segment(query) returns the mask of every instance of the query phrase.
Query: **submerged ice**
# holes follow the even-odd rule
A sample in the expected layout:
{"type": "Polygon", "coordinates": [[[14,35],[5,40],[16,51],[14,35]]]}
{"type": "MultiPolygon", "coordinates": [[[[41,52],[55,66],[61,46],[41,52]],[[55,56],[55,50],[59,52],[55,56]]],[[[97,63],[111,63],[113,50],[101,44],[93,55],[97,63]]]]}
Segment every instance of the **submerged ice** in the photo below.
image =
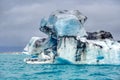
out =
{"type": "Polygon", "coordinates": [[[110,32],[102,31],[104,30],[97,32],[90,33],[92,32],[86,32],[84,27],[83,25],[87,18],[87,17],[82,14],[77,10],[73,10],[69,11],[68,10],[65,10],[61,11],[56,11],[51,14],[48,19],[48,20],[43,18],[41,21],[40,27],[39,30],[48,35],[48,38],[44,38],[42,39],[39,37],[32,37],[28,44],[27,45],[24,49],[24,53],[29,54],[33,57],[36,56],[40,62],[40,59],[43,59],[43,61],[48,61],[48,63],[54,63],[58,62],[63,63],[82,64],[120,64],[120,43],[114,40],[112,35],[110,32]]]}

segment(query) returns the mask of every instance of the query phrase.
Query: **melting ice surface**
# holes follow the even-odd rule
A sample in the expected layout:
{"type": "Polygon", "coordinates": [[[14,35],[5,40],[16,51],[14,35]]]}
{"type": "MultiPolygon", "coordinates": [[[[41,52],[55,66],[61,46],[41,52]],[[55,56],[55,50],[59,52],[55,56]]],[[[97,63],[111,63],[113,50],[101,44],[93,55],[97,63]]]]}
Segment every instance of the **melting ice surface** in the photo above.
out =
{"type": "Polygon", "coordinates": [[[63,63],[82,64],[120,64],[120,43],[114,40],[112,36],[109,32],[102,31],[93,33],[87,33],[85,30],[83,25],[87,18],[87,17],[83,15],[77,10],[67,11],[68,10],[64,10],[62,11],[56,11],[52,13],[48,19],[49,20],[43,19],[41,20],[40,31],[41,31],[48,35],[48,38],[41,39],[38,37],[33,37],[27,45],[24,50],[27,51],[23,53],[25,53],[38,56],[39,58],[43,58],[49,62],[48,58],[52,59],[52,62],[49,63],[54,63],[58,62],[63,63]]]}

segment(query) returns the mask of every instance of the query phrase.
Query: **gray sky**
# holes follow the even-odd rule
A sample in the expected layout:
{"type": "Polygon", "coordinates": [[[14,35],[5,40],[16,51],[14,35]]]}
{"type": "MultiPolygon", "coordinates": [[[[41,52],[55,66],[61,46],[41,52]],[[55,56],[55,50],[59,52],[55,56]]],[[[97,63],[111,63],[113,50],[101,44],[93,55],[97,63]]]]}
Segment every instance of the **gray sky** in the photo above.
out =
{"type": "Polygon", "coordinates": [[[88,17],[88,19],[84,25],[87,31],[92,32],[92,31],[105,30],[111,32],[116,40],[119,39],[120,41],[120,0],[0,0],[0,46],[7,47],[21,46],[25,46],[28,42],[32,36],[37,36],[42,37],[46,36],[46,35],[39,31],[39,27],[41,18],[44,17],[48,17],[50,13],[56,10],[78,10],[88,17]]]}

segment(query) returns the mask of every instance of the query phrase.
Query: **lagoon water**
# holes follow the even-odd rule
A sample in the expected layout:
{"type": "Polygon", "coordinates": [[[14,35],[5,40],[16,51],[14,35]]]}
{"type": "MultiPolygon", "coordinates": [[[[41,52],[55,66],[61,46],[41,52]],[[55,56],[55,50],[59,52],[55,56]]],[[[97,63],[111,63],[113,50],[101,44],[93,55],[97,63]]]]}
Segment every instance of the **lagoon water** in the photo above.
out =
{"type": "Polygon", "coordinates": [[[0,57],[0,80],[120,80],[120,65],[75,65],[59,64],[46,64],[42,65],[38,64],[27,64],[23,62],[23,59],[27,57],[27,55],[21,54],[10,53],[6,53],[2,54],[1,52],[0,57]]]}

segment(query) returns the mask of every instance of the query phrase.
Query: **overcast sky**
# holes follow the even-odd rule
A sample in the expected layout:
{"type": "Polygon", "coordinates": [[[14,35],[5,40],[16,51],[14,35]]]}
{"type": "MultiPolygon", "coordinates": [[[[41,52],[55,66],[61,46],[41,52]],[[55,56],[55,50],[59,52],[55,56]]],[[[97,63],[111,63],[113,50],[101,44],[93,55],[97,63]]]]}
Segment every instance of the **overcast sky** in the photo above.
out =
{"type": "Polygon", "coordinates": [[[84,25],[87,31],[91,32],[94,31],[105,30],[111,32],[116,40],[119,39],[120,41],[120,0],[0,0],[0,46],[3,47],[25,46],[28,42],[32,36],[37,36],[42,37],[46,36],[41,32],[39,31],[40,21],[42,17],[48,17],[50,13],[56,10],[78,10],[86,16],[88,17],[88,19],[84,25]]]}

